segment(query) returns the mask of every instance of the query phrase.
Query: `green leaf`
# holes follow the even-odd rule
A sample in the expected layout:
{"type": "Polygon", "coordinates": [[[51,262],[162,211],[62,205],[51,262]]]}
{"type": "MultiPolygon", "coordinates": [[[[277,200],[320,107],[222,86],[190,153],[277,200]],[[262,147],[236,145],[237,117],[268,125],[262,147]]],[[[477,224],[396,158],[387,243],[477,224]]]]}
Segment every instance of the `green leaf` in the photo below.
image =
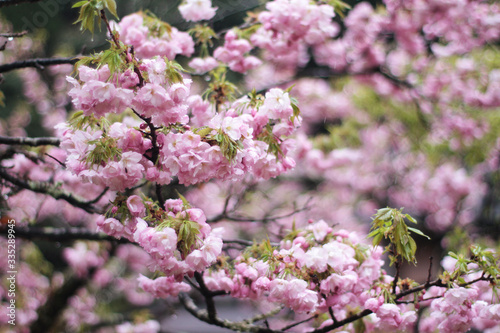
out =
{"type": "Polygon", "coordinates": [[[411,222],[415,224],[417,224],[417,221],[411,216],[409,214],[405,214],[405,217],[411,222]]]}
{"type": "Polygon", "coordinates": [[[415,252],[416,254],[417,247],[416,243],[412,237],[409,237],[409,242],[411,254],[411,262],[412,260],[415,264],[416,263],[415,256],[415,252]]]}
{"type": "Polygon", "coordinates": [[[425,237],[430,240],[431,238],[423,233],[423,232],[418,229],[410,227],[406,227],[409,228],[407,229],[421,236],[425,237]]]}
{"type": "Polygon", "coordinates": [[[295,85],[294,83],[293,85],[292,85],[285,90],[284,89],[284,93],[288,93],[292,90],[295,85]]]}
{"type": "Polygon", "coordinates": [[[191,206],[186,198],[176,190],[176,192],[179,197],[183,203],[184,207],[186,208],[190,208],[191,206]]]}
{"type": "Polygon", "coordinates": [[[300,114],[300,110],[294,98],[291,99],[291,104],[293,112],[293,116],[291,117],[291,121],[294,122],[295,118],[297,118],[300,114]]]}
{"type": "Polygon", "coordinates": [[[86,4],[87,3],[89,2],[85,0],[84,1],[80,1],[76,3],[71,7],[73,8],[78,8],[86,4]]]}
{"type": "Polygon", "coordinates": [[[1,90],[0,92],[0,106],[5,107],[5,96],[3,92],[1,90]]]}
{"type": "Polygon", "coordinates": [[[378,233],[374,238],[372,244],[374,245],[372,246],[376,246],[379,245],[383,237],[383,234],[382,233],[378,233]]]}
{"type": "Polygon", "coordinates": [[[104,0],[105,2],[106,7],[110,12],[112,15],[118,19],[120,19],[119,18],[116,11],[116,4],[115,0],[104,0]]]}

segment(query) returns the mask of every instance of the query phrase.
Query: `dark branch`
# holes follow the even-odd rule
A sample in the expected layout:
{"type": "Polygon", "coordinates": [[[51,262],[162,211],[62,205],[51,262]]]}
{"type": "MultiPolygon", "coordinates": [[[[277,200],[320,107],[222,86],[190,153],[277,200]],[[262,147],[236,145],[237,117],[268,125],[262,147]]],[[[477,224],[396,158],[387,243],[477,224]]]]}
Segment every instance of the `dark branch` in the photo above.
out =
{"type": "Polygon", "coordinates": [[[84,201],[75,197],[71,194],[66,193],[60,189],[50,187],[50,184],[30,181],[25,181],[15,177],[6,172],[4,168],[0,168],[0,177],[14,185],[20,188],[32,191],[36,193],[45,194],[50,196],[57,200],[63,200],[76,207],[80,208],[89,213],[100,213],[93,205],[93,201],[84,201]]]}
{"type": "MultiPolygon", "coordinates": [[[[126,239],[117,239],[111,236],[93,232],[87,229],[81,228],[58,228],[36,227],[16,227],[14,230],[17,237],[30,240],[37,239],[41,239],[56,242],[68,242],[77,240],[108,241],[123,244],[130,244],[131,242],[126,239]]],[[[8,228],[0,228],[0,234],[8,234],[8,228]]]]}
{"type": "Polygon", "coordinates": [[[215,304],[212,293],[206,286],[204,282],[203,276],[198,272],[194,272],[194,276],[199,286],[199,291],[201,292],[205,299],[207,308],[208,317],[211,322],[216,322],[217,320],[217,314],[215,304]]]}
{"type": "Polygon", "coordinates": [[[15,145],[39,146],[45,145],[60,146],[60,139],[55,137],[41,137],[37,138],[21,137],[10,137],[0,136],[0,144],[15,145]]]}
{"type": "Polygon", "coordinates": [[[331,325],[326,326],[320,329],[318,329],[311,332],[313,333],[326,333],[336,328],[338,328],[348,324],[364,317],[372,313],[372,311],[368,309],[366,309],[362,311],[355,315],[353,315],[343,320],[337,322],[331,325]]]}
{"type": "Polygon", "coordinates": [[[76,58],[40,58],[36,59],[30,59],[26,60],[18,61],[12,63],[0,65],[0,73],[2,73],[16,69],[32,67],[40,69],[44,69],[44,66],[58,65],[63,64],[74,64],[80,59],[76,58]]]}
{"type": "Polygon", "coordinates": [[[184,293],[180,293],[178,297],[181,303],[188,312],[200,320],[213,325],[221,327],[227,328],[234,331],[249,332],[262,333],[281,333],[281,331],[272,330],[268,328],[255,325],[249,324],[245,322],[231,322],[227,320],[223,320],[218,317],[215,317],[215,321],[211,321],[208,314],[206,310],[199,309],[194,302],[188,295],[184,293]]]}
{"type": "Polygon", "coordinates": [[[318,317],[318,314],[316,314],[311,317],[305,319],[301,321],[294,323],[282,328],[281,330],[284,331],[288,330],[299,325],[307,322],[318,317]]]}
{"type": "MultiPolygon", "coordinates": [[[[52,330],[59,320],[56,320],[67,306],[69,300],[78,290],[86,285],[89,278],[85,277],[72,276],[67,278],[62,286],[49,296],[45,303],[38,310],[38,318],[31,325],[30,332],[35,333],[43,333],[52,331],[52,330]]],[[[89,276],[92,276],[96,270],[93,266],[89,272],[89,276]]]]}
{"type": "Polygon", "coordinates": [[[29,32],[27,31],[24,31],[15,33],[14,32],[10,33],[0,33],[0,37],[11,38],[16,38],[21,37],[27,34],[29,32]]]}
{"type": "Polygon", "coordinates": [[[245,240],[237,239],[226,239],[228,240],[223,240],[224,243],[229,244],[237,244],[245,246],[251,246],[255,243],[254,242],[245,240]]]}

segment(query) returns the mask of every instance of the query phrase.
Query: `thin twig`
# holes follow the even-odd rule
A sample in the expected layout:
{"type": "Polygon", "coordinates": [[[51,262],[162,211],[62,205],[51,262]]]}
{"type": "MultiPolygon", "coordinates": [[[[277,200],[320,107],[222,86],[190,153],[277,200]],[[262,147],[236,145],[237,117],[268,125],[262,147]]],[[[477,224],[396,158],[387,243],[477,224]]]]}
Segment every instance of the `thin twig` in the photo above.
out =
{"type": "Polygon", "coordinates": [[[107,192],[109,189],[109,187],[105,187],[107,188],[104,188],[102,192],[94,199],[86,202],[88,204],[94,204],[98,202],[107,192]]]}
{"type": "Polygon", "coordinates": [[[305,323],[313,319],[316,319],[318,316],[318,314],[313,315],[313,316],[303,320],[289,325],[284,327],[280,330],[285,331],[286,331],[301,324],[305,323]]]}

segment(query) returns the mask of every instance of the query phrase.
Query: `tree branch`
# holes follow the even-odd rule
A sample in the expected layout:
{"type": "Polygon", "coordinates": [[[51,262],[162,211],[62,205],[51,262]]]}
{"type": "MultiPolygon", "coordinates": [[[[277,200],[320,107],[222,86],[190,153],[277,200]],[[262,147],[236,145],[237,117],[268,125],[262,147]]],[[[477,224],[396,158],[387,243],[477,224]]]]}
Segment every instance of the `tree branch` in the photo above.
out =
{"type": "Polygon", "coordinates": [[[93,200],[89,201],[84,201],[69,194],[60,189],[54,188],[49,186],[49,184],[36,182],[32,181],[25,181],[17,178],[13,176],[6,172],[4,168],[0,168],[0,177],[18,187],[35,192],[36,193],[45,194],[50,196],[57,200],[63,200],[76,207],[80,208],[89,213],[100,213],[93,205],[93,200]]]}
{"type": "Polygon", "coordinates": [[[53,137],[41,137],[37,138],[23,137],[12,137],[0,136],[0,144],[13,145],[25,145],[34,147],[35,146],[50,145],[55,146],[59,146],[61,141],[59,138],[53,137]]]}
{"type": "Polygon", "coordinates": [[[178,297],[181,303],[188,312],[200,320],[212,325],[227,328],[234,331],[248,332],[259,333],[282,333],[281,331],[277,331],[267,328],[242,322],[231,322],[227,320],[223,320],[216,316],[214,322],[210,320],[209,316],[206,310],[199,309],[191,298],[185,293],[180,293],[178,297]]]}
{"type": "Polygon", "coordinates": [[[281,330],[284,331],[288,330],[299,325],[307,322],[318,317],[318,314],[316,314],[310,317],[295,323],[294,323],[282,328],[281,330]]]}
{"type": "Polygon", "coordinates": [[[203,276],[198,272],[194,272],[194,276],[199,286],[199,291],[201,292],[205,299],[207,308],[208,317],[211,322],[213,322],[217,321],[217,313],[212,293],[206,286],[204,282],[203,276]]]}
{"type": "Polygon", "coordinates": [[[308,203],[303,207],[295,210],[290,213],[282,215],[274,216],[259,218],[248,218],[237,216],[230,216],[225,212],[222,213],[214,217],[206,220],[210,223],[218,222],[225,219],[230,221],[237,222],[260,222],[264,223],[290,217],[300,212],[305,211],[309,209],[308,203]]]}
{"type": "MultiPolygon", "coordinates": [[[[35,333],[41,333],[50,332],[58,322],[57,319],[66,307],[70,298],[81,288],[85,286],[89,278],[87,277],[79,277],[74,275],[66,279],[61,287],[51,294],[45,303],[37,310],[38,314],[38,318],[30,325],[30,332],[35,333]]],[[[92,276],[96,270],[93,266],[89,272],[88,276],[92,276]]]]}
{"type": "Polygon", "coordinates": [[[11,38],[16,38],[21,37],[27,34],[29,32],[25,30],[25,31],[14,33],[16,32],[6,33],[0,33],[0,37],[11,38]]]}
{"type": "MultiPolygon", "coordinates": [[[[77,240],[107,241],[123,244],[132,244],[128,239],[119,239],[100,233],[96,233],[84,228],[61,228],[39,227],[15,227],[14,229],[15,235],[21,238],[29,240],[38,239],[42,239],[54,242],[67,242],[77,240]]],[[[0,228],[0,234],[8,235],[8,228],[2,227],[4,228],[0,228]]]]}
{"type": "Polygon", "coordinates": [[[63,64],[74,64],[80,59],[76,58],[38,58],[36,59],[30,59],[26,60],[18,61],[12,63],[0,65],[0,73],[2,73],[17,69],[24,68],[32,67],[44,70],[44,66],[58,65],[63,64]]]}

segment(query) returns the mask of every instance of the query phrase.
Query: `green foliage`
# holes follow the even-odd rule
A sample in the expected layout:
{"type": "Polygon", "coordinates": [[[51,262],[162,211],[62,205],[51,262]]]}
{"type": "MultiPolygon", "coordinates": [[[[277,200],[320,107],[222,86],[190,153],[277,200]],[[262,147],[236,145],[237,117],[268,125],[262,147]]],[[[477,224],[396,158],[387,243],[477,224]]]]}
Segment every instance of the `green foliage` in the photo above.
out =
{"type": "Polygon", "coordinates": [[[93,114],[89,116],[85,116],[83,111],[77,111],[70,117],[68,121],[71,126],[72,127],[78,130],[85,130],[90,127],[92,129],[101,129],[106,130],[110,126],[109,121],[105,118],[96,118],[93,114]]]}
{"type": "Polygon", "coordinates": [[[188,220],[181,220],[180,223],[173,224],[173,228],[176,232],[178,237],[178,241],[177,246],[179,251],[185,256],[189,254],[194,246],[198,240],[198,234],[200,233],[199,229],[200,225],[197,222],[188,220]]]}
{"type": "Polygon", "coordinates": [[[52,263],[46,260],[42,252],[34,243],[30,243],[26,242],[21,249],[21,256],[25,262],[29,264],[32,267],[36,267],[37,270],[42,274],[49,276],[53,273],[53,267],[52,263]]]}
{"type": "MultiPolygon", "coordinates": [[[[248,23],[248,26],[244,28],[234,28],[232,29],[237,35],[240,39],[245,39],[249,40],[251,38],[250,37],[263,25],[258,23],[252,22],[253,23],[248,23]]],[[[255,14],[249,13],[250,16],[248,20],[252,20],[252,16],[255,14]]]]}
{"type": "Polygon", "coordinates": [[[236,99],[235,98],[235,95],[238,90],[234,84],[226,80],[226,75],[227,69],[224,67],[218,67],[218,68],[210,72],[211,78],[208,88],[203,94],[203,96],[206,96],[211,102],[215,103],[217,110],[224,102],[236,99]]]}
{"type": "Polygon", "coordinates": [[[422,142],[424,142],[429,130],[428,120],[427,120],[417,104],[413,103],[404,103],[395,101],[388,97],[380,96],[371,88],[364,86],[356,86],[356,94],[351,97],[356,107],[366,112],[372,118],[371,122],[379,123],[394,122],[398,122],[405,127],[405,133],[415,149],[421,149],[422,142]]]}
{"type": "Polygon", "coordinates": [[[278,160],[280,155],[284,157],[284,155],[281,149],[280,144],[281,142],[279,138],[274,135],[272,131],[272,127],[270,123],[269,122],[258,137],[259,140],[263,141],[268,144],[268,152],[274,154],[278,160]]]}
{"type": "Polygon", "coordinates": [[[362,143],[359,135],[361,130],[366,126],[361,124],[354,118],[347,118],[338,125],[337,124],[327,125],[328,135],[317,135],[314,139],[315,148],[322,150],[324,152],[329,152],[336,149],[347,148],[355,148],[360,147],[362,143]]]}
{"type": "Polygon", "coordinates": [[[415,252],[417,248],[416,243],[410,235],[410,231],[424,237],[430,238],[417,229],[407,226],[404,220],[406,219],[412,223],[416,224],[417,222],[414,218],[407,214],[403,214],[401,208],[399,210],[387,207],[388,208],[379,209],[373,218],[371,231],[368,237],[373,237],[373,246],[379,245],[383,238],[384,239],[388,240],[389,244],[386,248],[386,252],[390,252],[391,265],[402,258],[403,259],[411,263],[416,264],[415,252]]]}
{"type": "Polygon", "coordinates": [[[194,130],[195,133],[199,135],[206,142],[212,145],[218,145],[220,148],[223,155],[228,161],[232,161],[236,156],[239,150],[243,149],[243,145],[239,140],[237,141],[232,139],[225,133],[221,129],[217,130],[205,126],[194,130]]]}
{"type": "Polygon", "coordinates": [[[217,35],[213,29],[206,24],[198,24],[188,31],[189,34],[192,35],[196,45],[201,45],[199,56],[203,58],[210,55],[209,51],[209,47],[213,47],[213,39],[217,39],[217,35]]]}
{"type": "Polygon", "coordinates": [[[167,213],[162,214],[163,220],[158,224],[157,228],[161,230],[168,227],[174,229],[177,235],[177,248],[180,252],[183,257],[187,256],[193,249],[195,249],[199,239],[198,235],[200,234],[200,224],[187,218],[187,214],[183,211],[180,211],[175,217],[165,214],[167,213]]]}
{"type": "Polygon", "coordinates": [[[342,18],[346,17],[345,16],[344,12],[345,12],[350,9],[351,9],[351,6],[345,2],[344,2],[340,0],[327,0],[325,2],[333,7],[336,14],[337,14],[342,18]]]}
{"type": "Polygon", "coordinates": [[[275,260],[275,258],[273,255],[276,248],[277,247],[273,247],[268,237],[267,239],[259,243],[255,242],[252,246],[246,248],[242,255],[244,259],[252,258],[256,258],[261,259],[266,262],[275,260]]]}
{"type": "Polygon", "coordinates": [[[258,109],[263,103],[264,101],[264,97],[262,94],[258,94],[255,88],[249,93],[248,92],[248,96],[250,100],[248,104],[250,107],[258,109]]]}
{"type": "Polygon", "coordinates": [[[111,41],[111,46],[108,50],[102,51],[86,57],[82,57],[75,65],[76,69],[77,68],[82,65],[89,66],[94,64],[98,68],[105,65],[108,65],[112,77],[113,73],[125,71],[127,68],[131,68],[132,64],[128,64],[125,56],[127,51],[127,46],[120,42],[120,47],[118,47],[111,41]]]}
{"type": "Polygon", "coordinates": [[[240,141],[236,141],[232,139],[226,134],[221,131],[219,131],[215,136],[214,134],[213,138],[217,143],[220,146],[221,152],[227,160],[232,161],[236,156],[238,152],[238,150],[243,149],[242,143],[240,141]]]}
{"type": "Polygon", "coordinates": [[[466,255],[453,252],[449,252],[448,255],[456,260],[455,269],[453,273],[446,272],[441,275],[443,282],[447,283],[451,286],[452,282],[457,282],[461,284],[466,284],[465,276],[471,273],[478,272],[482,272],[482,277],[488,279],[493,287],[494,292],[498,299],[497,293],[500,280],[500,274],[499,259],[493,251],[485,249],[477,245],[471,245],[469,248],[469,253],[466,255]]]}
{"type": "Polygon", "coordinates": [[[164,59],[166,64],[166,68],[165,75],[171,83],[183,83],[183,78],[181,72],[185,72],[184,68],[178,63],[176,61],[172,60],[173,61],[167,60],[169,59],[165,57],[164,59]]]}
{"type": "Polygon", "coordinates": [[[92,148],[86,158],[86,163],[90,165],[100,165],[104,162],[112,161],[121,158],[122,150],[117,147],[116,139],[106,136],[98,140],[87,141],[89,145],[95,145],[93,150],[92,148]]]}
{"type": "Polygon", "coordinates": [[[188,209],[192,207],[191,206],[187,199],[181,194],[176,190],[176,192],[179,197],[183,203],[183,205],[184,209],[188,209]]]}
{"type": "Polygon", "coordinates": [[[99,31],[100,29],[101,10],[108,9],[113,16],[118,17],[116,10],[116,5],[115,0],[84,0],[78,2],[73,5],[73,8],[80,8],[79,16],[75,24],[81,22],[81,26],[80,30],[84,31],[87,30],[93,34],[95,25],[96,17],[98,20],[99,31]]]}
{"type": "Polygon", "coordinates": [[[172,28],[168,23],[164,22],[158,18],[155,14],[148,10],[140,13],[143,18],[143,22],[148,28],[150,35],[156,37],[161,37],[167,34],[170,36],[172,28]]]}
{"type": "Polygon", "coordinates": [[[292,108],[293,110],[293,114],[291,118],[292,123],[294,122],[297,117],[299,117],[300,113],[300,110],[298,106],[298,102],[296,98],[292,97],[290,99],[292,108]]]}

